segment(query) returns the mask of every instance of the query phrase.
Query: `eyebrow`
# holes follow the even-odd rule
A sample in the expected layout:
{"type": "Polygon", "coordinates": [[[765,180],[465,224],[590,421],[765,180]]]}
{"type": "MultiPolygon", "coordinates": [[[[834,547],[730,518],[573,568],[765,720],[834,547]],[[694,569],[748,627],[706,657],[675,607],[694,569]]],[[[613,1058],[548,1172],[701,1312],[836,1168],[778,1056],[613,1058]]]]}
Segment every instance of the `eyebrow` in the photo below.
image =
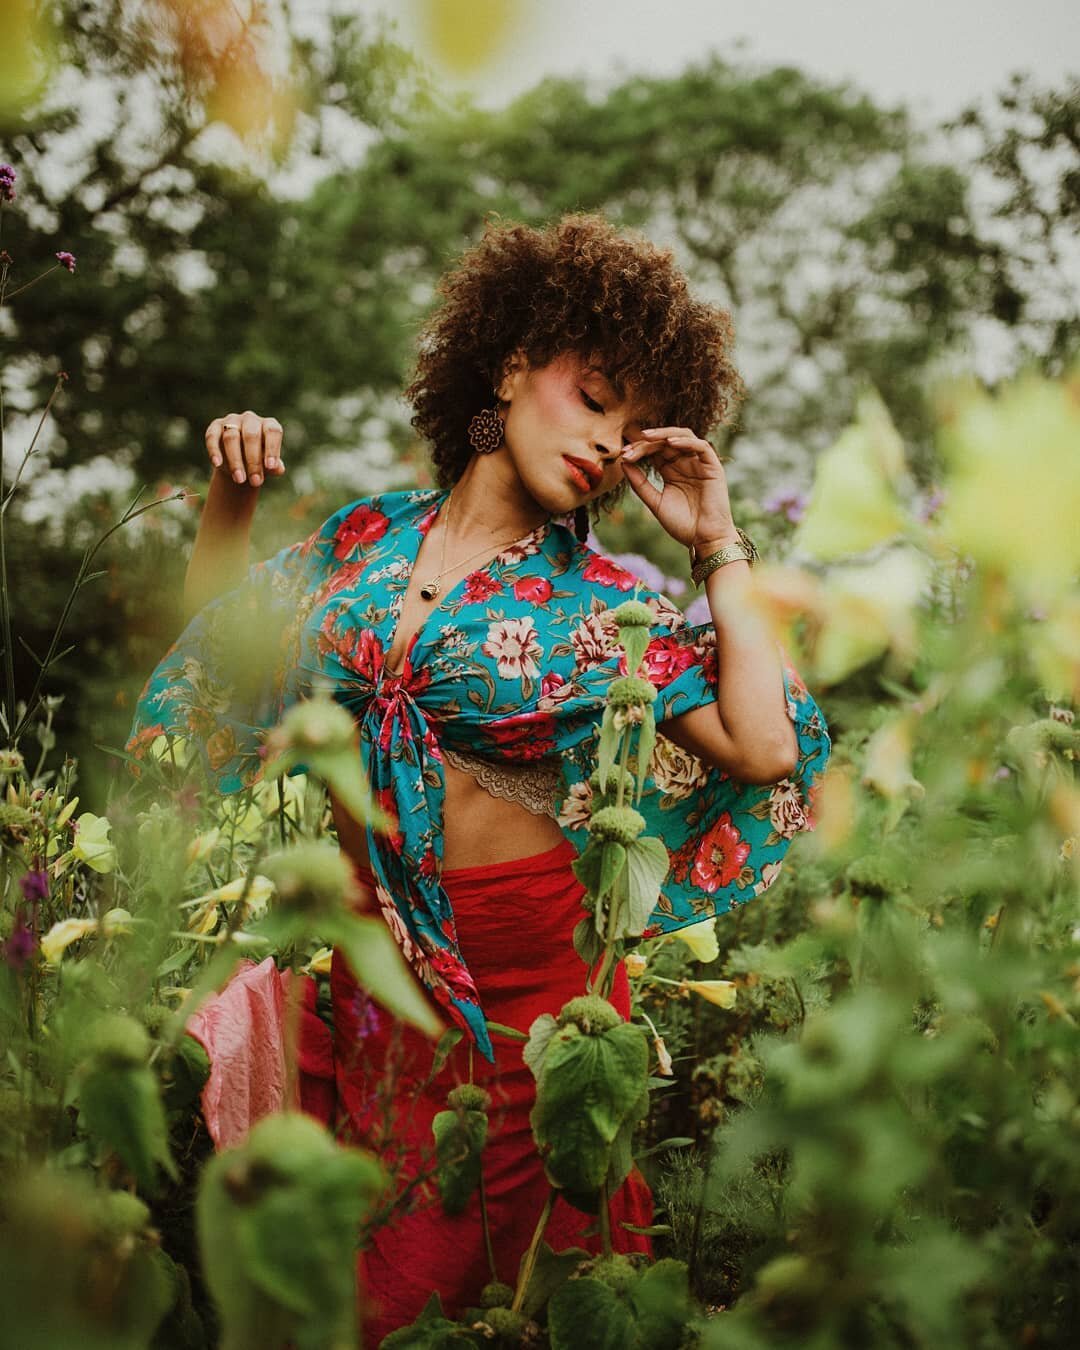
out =
{"type": "MultiPolygon", "coordinates": [[[[589,364],[584,367],[584,374],[589,375],[596,375],[604,381],[611,393],[619,403],[626,401],[626,396],[619,383],[601,366],[594,364],[589,364]]],[[[657,416],[650,408],[640,406],[633,410],[633,415],[627,420],[638,423],[641,427],[657,424],[657,416]]]]}

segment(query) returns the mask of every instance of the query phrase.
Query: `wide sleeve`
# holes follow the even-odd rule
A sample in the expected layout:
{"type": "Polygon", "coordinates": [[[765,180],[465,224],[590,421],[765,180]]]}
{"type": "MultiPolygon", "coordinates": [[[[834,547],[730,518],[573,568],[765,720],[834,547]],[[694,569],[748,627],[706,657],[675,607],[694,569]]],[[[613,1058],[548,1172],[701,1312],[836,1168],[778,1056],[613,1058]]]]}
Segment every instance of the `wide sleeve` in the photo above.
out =
{"type": "MultiPolygon", "coordinates": [[[[639,591],[638,598],[647,602],[657,615],[644,658],[644,671],[658,690],[655,712],[659,733],[638,810],[646,817],[646,833],[660,838],[668,850],[672,863],[646,933],[669,932],[745,903],[774,883],[794,836],[813,827],[812,806],[815,789],[832,749],[825,718],[778,643],[788,714],[795,728],[800,752],[792,774],[772,785],[744,784],[720,769],[710,767],[662,735],[662,721],[715,701],[717,658],[715,631],[710,624],[691,626],[665,596],[639,591]]],[[[579,848],[584,848],[592,792],[588,780],[595,766],[596,736],[576,741],[563,756],[564,781],[558,820],[564,832],[579,848]]],[[[620,653],[592,666],[584,678],[597,682],[597,694],[623,666],[620,653]]]]}
{"type": "Polygon", "coordinates": [[[165,737],[178,737],[201,758],[209,781],[223,794],[231,794],[257,782],[261,774],[266,733],[279,722],[287,709],[306,693],[300,657],[304,625],[319,587],[335,564],[335,549],[341,520],[357,503],[350,503],[305,539],[284,548],[270,558],[251,566],[245,582],[204,606],[191,620],[150,675],[139,696],[126,746],[132,772],[139,777],[139,764],[152,754],[161,754],[165,737]]]}

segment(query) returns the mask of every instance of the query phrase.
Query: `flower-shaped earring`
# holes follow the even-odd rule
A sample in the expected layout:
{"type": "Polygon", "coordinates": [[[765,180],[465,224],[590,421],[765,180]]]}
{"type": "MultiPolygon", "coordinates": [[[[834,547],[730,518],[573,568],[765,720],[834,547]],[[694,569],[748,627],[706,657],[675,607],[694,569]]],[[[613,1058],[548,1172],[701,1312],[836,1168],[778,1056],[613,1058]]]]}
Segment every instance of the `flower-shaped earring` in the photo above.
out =
{"type": "Polygon", "coordinates": [[[503,420],[499,415],[496,407],[482,410],[471,418],[468,429],[469,442],[477,453],[488,454],[499,448],[503,441],[503,420]]]}

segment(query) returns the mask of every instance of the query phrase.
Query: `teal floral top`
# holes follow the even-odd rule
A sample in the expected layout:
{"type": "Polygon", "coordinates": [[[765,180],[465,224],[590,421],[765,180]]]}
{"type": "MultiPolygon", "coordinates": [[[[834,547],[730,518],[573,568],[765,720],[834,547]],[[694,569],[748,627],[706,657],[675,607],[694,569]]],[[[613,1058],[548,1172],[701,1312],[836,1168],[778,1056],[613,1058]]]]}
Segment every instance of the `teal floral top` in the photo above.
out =
{"type": "MultiPolygon", "coordinates": [[[[265,736],[292,703],[325,686],[357,721],[363,762],[374,791],[397,828],[367,836],[380,903],[407,959],[450,1016],[490,1059],[492,1050],[476,987],[460,955],[451,905],[440,881],[443,855],[444,747],[495,758],[557,760],[562,767],[557,823],[579,850],[585,845],[596,745],[607,686],[626,665],[610,611],[634,594],[656,613],[643,664],[658,691],[656,723],[716,700],[717,656],[713,626],[690,626],[676,606],[552,519],[450,588],[415,635],[396,675],[384,665],[418,549],[447,494],[439,489],[386,493],[348,503],[305,540],[252,567],[246,584],[201,609],[155,669],[140,696],[127,749],[137,760],[163,732],[193,739],[221,793],[235,792],[260,778],[265,736]],[[252,635],[239,661],[232,640],[246,615],[252,635]]],[[[771,786],[745,784],[703,764],[660,734],[639,810],[671,854],[671,868],[645,934],[669,932],[753,899],[774,881],[793,836],[811,827],[812,792],[831,750],[824,717],[785,657],[786,707],[798,733],[799,763],[791,776],[771,786]]]]}

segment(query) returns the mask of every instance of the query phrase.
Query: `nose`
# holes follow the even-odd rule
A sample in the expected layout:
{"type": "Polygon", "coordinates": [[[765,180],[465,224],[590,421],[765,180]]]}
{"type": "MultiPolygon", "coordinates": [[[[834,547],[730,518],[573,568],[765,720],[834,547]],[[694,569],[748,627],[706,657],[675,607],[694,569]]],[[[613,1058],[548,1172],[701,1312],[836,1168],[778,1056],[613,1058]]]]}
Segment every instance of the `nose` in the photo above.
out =
{"type": "Polygon", "coordinates": [[[612,459],[617,455],[617,451],[610,449],[603,444],[597,443],[594,447],[597,451],[602,459],[612,459]]]}

